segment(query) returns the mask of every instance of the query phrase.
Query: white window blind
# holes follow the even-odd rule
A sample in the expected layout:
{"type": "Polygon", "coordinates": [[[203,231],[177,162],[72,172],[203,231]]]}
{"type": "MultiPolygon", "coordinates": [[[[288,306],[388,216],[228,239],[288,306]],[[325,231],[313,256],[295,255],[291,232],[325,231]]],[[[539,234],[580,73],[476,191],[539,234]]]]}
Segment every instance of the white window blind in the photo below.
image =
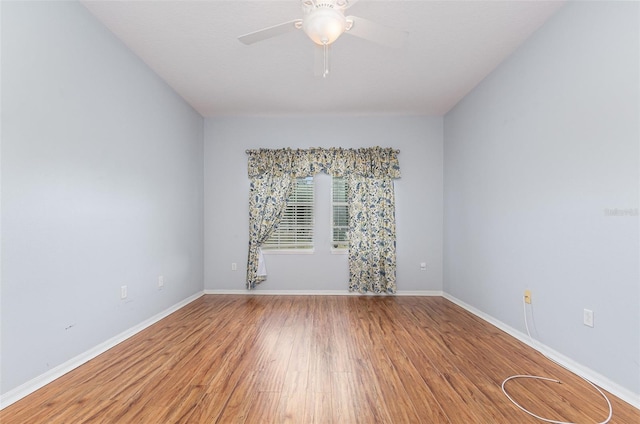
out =
{"type": "Polygon", "coordinates": [[[293,191],[287,202],[286,208],[282,219],[277,228],[263,245],[262,248],[266,250],[313,249],[314,207],[314,184],[313,177],[304,178],[296,179],[293,191]]]}
{"type": "Polygon", "coordinates": [[[348,248],[348,230],[349,214],[347,198],[347,186],[346,179],[341,177],[332,177],[332,248],[337,249],[344,249],[348,248]]]}

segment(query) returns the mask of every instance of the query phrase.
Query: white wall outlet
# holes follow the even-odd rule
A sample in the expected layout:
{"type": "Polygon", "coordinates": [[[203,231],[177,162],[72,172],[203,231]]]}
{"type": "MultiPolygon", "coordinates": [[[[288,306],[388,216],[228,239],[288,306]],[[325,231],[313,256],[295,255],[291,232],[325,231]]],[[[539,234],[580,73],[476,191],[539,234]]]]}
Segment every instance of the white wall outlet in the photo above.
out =
{"type": "Polygon", "coordinates": [[[420,269],[421,271],[425,271],[427,267],[427,266],[426,262],[421,262],[420,265],[420,269]]]}
{"type": "Polygon", "coordinates": [[[161,288],[164,286],[164,278],[161,274],[158,278],[158,287],[161,288]]]}
{"type": "Polygon", "coordinates": [[[584,309],[583,314],[583,322],[585,326],[594,327],[594,315],[593,311],[588,309],[584,309]]]}
{"type": "Polygon", "coordinates": [[[123,299],[127,298],[127,287],[128,286],[124,285],[122,286],[121,287],[121,299],[123,299]]]}
{"type": "Polygon", "coordinates": [[[231,263],[231,270],[233,271],[237,271],[237,263],[231,263]]]}

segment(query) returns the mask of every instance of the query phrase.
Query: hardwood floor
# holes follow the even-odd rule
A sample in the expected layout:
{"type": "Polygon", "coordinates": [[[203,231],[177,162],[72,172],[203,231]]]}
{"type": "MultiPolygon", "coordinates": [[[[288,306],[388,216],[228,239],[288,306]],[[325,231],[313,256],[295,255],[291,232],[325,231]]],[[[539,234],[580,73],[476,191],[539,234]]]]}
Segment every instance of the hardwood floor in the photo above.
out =
{"type": "MultiPolygon", "coordinates": [[[[510,394],[524,406],[544,417],[562,421],[592,423],[604,421],[608,412],[605,401],[586,383],[523,344],[441,297],[273,296],[206,295],[112,349],[0,412],[1,424],[24,423],[422,423],[537,423],[542,422],[523,413],[506,399],[499,386],[506,377],[516,374],[535,374],[561,379],[563,384],[518,379],[507,384],[510,394]]],[[[640,423],[640,411],[609,394],[615,411],[611,423],[640,423]]]]}

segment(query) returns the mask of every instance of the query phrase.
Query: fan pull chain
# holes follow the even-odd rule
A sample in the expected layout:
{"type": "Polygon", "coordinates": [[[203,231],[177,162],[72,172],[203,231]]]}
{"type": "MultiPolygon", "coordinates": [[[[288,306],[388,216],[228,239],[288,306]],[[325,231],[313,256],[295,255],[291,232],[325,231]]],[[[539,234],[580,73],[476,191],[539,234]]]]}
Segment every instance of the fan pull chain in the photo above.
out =
{"type": "Polygon", "coordinates": [[[328,49],[328,45],[325,41],[323,44],[324,61],[324,65],[323,78],[326,78],[329,72],[329,59],[328,55],[329,53],[328,49]]]}

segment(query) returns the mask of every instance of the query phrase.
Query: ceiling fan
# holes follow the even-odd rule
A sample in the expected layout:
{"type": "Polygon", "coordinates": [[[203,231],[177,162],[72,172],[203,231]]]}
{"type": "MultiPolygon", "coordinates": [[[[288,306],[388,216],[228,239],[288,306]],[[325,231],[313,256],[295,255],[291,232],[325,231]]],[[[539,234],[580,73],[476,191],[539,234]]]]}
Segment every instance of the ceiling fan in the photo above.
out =
{"type": "Polygon", "coordinates": [[[401,47],[408,36],[408,32],[392,29],[365,19],[353,16],[345,16],[344,11],[358,0],[300,0],[303,14],[302,19],[296,19],[243,35],[237,38],[243,43],[248,45],[297,30],[302,29],[313,42],[321,48],[322,56],[322,76],[326,77],[329,72],[329,46],[344,33],[391,47],[401,47]]]}

